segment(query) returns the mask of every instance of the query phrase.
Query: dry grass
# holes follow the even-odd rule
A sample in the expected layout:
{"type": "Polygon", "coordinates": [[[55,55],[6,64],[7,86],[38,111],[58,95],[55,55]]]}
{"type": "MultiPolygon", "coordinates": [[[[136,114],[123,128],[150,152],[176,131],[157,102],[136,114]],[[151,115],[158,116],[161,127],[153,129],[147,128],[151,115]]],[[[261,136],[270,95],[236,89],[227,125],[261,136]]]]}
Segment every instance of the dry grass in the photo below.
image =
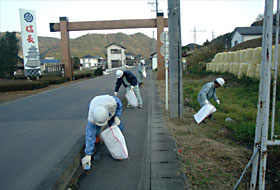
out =
{"type": "MultiPolygon", "coordinates": [[[[250,151],[233,143],[232,141],[227,138],[231,133],[226,128],[215,123],[215,121],[206,121],[202,124],[198,125],[193,118],[195,111],[191,108],[185,106],[184,113],[184,117],[181,119],[173,119],[173,120],[166,118],[170,132],[175,140],[179,149],[182,150],[180,154],[184,165],[184,171],[187,177],[187,182],[190,189],[197,189],[201,190],[206,189],[212,189],[219,190],[232,189],[237,181],[242,171],[246,165],[251,155],[250,151]]],[[[162,100],[165,104],[165,85],[164,81],[158,81],[158,89],[162,100]]],[[[247,175],[239,187],[239,189],[248,189],[249,173],[247,171],[247,175]]]]}

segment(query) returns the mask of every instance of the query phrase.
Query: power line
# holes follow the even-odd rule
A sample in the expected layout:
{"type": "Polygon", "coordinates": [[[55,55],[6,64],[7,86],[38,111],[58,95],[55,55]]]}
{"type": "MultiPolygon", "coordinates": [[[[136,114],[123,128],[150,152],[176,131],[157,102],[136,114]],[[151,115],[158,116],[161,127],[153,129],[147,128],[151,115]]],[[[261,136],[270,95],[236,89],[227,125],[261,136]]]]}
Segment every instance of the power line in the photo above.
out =
{"type": "Polygon", "coordinates": [[[197,34],[195,33],[200,32],[206,32],[206,30],[197,30],[195,26],[194,29],[195,30],[190,31],[194,33],[193,36],[194,42],[196,45],[196,40],[197,34]]]}

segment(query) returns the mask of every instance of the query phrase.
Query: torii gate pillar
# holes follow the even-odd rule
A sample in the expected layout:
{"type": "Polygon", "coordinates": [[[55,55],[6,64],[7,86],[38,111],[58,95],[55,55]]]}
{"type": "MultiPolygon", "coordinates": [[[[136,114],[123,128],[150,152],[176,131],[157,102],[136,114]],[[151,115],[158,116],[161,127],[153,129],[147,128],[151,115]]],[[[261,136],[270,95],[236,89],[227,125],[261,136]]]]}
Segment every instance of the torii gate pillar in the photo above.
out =
{"type": "Polygon", "coordinates": [[[160,39],[160,35],[164,30],[164,17],[163,13],[157,13],[157,60],[158,68],[157,66],[158,72],[157,70],[158,76],[158,80],[164,80],[165,78],[165,71],[164,58],[162,54],[160,53],[160,49],[163,44],[160,39]]]}
{"type": "Polygon", "coordinates": [[[71,81],[73,77],[73,69],[71,59],[70,48],[70,44],[68,28],[68,18],[66,17],[60,17],[60,24],[61,40],[62,62],[64,65],[64,70],[65,78],[69,79],[71,81]]]}

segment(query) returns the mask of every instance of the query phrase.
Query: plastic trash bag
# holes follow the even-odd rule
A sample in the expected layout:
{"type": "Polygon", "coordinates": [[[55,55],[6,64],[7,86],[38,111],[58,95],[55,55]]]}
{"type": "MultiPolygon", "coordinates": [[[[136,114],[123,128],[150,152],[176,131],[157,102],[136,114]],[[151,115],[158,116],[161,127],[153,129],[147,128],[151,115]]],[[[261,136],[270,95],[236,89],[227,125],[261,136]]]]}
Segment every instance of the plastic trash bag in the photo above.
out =
{"type": "Polygon", "coordinates": [[[124,136],[123,135],[118,126],[114,125],[106,129],[101,133],[101,137],[110,153],[114,159],[127,159],[128,157],[128,152],[124,136]]]}
{"type": "Polygon", "coordinates": [[[142,71],[142,75],[145,79],[146,77],[146,72],[145,67],[142,71]]]}
{"type": "Polygon", "coordinates": [[[125,95],[129,103],[130,104],[134,107],[137,107],[138,105],[138,101],[135,94],[133,90],[129,90],[125,95]]]}
{"type": "Polygon", "coordinates": [[[198,124],[202,122],[205,118],[216,111],[216,108],[211,104],[207,104],[203,106],[194,116],[194,118],[198,124]]]}

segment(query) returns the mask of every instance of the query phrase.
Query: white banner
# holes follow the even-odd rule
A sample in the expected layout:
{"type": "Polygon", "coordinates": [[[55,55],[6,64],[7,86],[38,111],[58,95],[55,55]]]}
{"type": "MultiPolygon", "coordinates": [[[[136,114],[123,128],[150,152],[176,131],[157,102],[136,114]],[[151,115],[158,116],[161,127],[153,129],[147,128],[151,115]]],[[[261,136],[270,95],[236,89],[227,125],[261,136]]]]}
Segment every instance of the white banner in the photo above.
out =
{"type": "Polygon", "coordinates": [[[21,31],[22,45],[23,53],[24,65],[25,75],[27,76],[31,76],[33,75],[38,76],[40,73],[40,63],[39,50],[37,33],[36,18],[35,11],[22,9],[19,9],[20,13],[21,31]]]}

